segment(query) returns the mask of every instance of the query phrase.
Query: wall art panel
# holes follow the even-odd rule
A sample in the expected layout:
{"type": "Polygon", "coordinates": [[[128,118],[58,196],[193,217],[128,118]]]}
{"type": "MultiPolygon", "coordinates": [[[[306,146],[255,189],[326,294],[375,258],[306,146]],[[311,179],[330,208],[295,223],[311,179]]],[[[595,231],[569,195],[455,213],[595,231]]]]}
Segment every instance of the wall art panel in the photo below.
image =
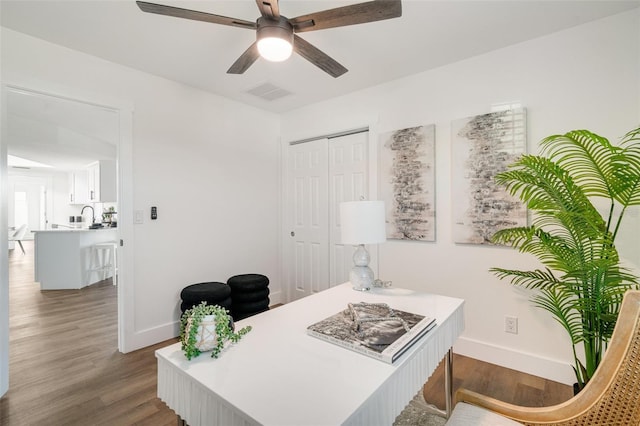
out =
{"type": "Polygon", "coordinates": [[[387,229],[387,238],[404,240],[435,241],[435,125],[430,125],[403,129],[381,134],[379,141],[379,198],[385,202],[387,229]]]}
{"type": "Polygon", "coordinates": [[[453,237],[455,243],[484,244],[492,244],[490,238],[497,230],[509,227],[527,226],[527,212],[525,207],[517,198],[513,197],[502,187],[497,185],[494,180],[496,174],[503,171],[521,155],[526,152],[526,116],[524,108],[519,108],[460,119],[452,122],[452,197],[454,221],[453,237]]]}

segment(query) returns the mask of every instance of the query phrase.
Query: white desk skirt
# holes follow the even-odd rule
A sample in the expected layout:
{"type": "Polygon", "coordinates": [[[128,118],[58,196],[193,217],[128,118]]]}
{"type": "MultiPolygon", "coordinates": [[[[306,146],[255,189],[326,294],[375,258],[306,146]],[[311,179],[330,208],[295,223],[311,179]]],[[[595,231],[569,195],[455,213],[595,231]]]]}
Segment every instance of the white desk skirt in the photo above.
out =
{"type": "Polygon", "coordinates": [[[271,425],[275,426],[338,425],[389,426],[430,376],[464,329],[463,300],[395,288],[377,289],[365,293],[355,292],[347,283],[238,322],[237,327],[250,325],[254,328],[236,344],[228,346],[216,360],[207,352],[190,361],[186,360],[178,343],[156,351],[158,362],[158,396],[190,426],[271,425]],[[348,302],[385,302],[393,308],[435,317],[438,325],[392,365],[380,361],[307,335],[307,326],[345,309],[348,302]]]}

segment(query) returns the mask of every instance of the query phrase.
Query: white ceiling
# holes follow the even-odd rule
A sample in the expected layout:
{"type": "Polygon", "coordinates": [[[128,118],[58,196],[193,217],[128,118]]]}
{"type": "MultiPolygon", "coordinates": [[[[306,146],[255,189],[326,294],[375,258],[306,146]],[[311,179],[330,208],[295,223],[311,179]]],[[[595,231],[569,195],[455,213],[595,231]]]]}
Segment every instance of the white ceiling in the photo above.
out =
{"type": "MultiPolygon", "coordinates": [[[[38,162],[56,169],[69,171],[79,169],[96,160],[116,159],[119,134],[119,117],[116,111],[106,108],[48,95],[11,88],[7,92],[7,122],[8,154],[19,158],[38,162]]],[[[38,168],[36,165],[28,168],[38,168]]]]}
{"type": "MultiPolygon", "coordinates": [[[[133,0],[22,0],[16,1],[0,0],[0,13],[2,26],[61,45],[267,110],[279,113],[434,68],[640,6],[640,0],[626,1],[602,0],[536,1],[514,0],[491,1],[425,0],[402,0],[403,14],[401,18],[347,27],[300,33],[302,37],[347,67],[350,71],[336,80],[297,55],[283,63],[269,63],[260,58],[242,75],[228,75],[225,71],[255,39],[255,33],[250,30],[145,13],[139,9],[133,0]],[[267,82],[292,94],[269,102],[246,92],[267,82]]],[[[115,157],[115,137],[108,128],[117,129],[113,112],[70,103],[66,100],[15,93],[8,96],[9,154],[44,163],[66,170],[77,168],[92,160],[115,157]]],[[[151,0],[159,3],[252,21],[260,15],[254,0],[206,1],[151,0]]],[[[280,11],[284,16],[291,17],[365,1],[303,0],[280,0],[280,11]]]]}
{"type": "MultiPolygon", "coordinates": [[[[133,0],[12,1],[0,0],[2,26],[80,51],[275,112],[282,112],[447,64],[640,6],[640,0],[626,1],[603,0],[537,1],[512,0],[494,1],[467,1],[403,0],[403,17],[385,21],[299,34],[349,69],[350,71],[336,80],[295,54],[285,63],[269,63],[260,58],[244,75],[230,75],[225,72],[235,60],[255,39],[254,31],[140,12],[133,0]],[[270,83],[293,94],[273,101],[267,101],[246,92],[265,83],[270,83]]],[[[159,3],[253,21],[260,15],[254,0],[201,1],[151,0],[159,3]]],[[[280,0],[280,12],[290,17],[360,2],[324,0],[280,0]]]]}

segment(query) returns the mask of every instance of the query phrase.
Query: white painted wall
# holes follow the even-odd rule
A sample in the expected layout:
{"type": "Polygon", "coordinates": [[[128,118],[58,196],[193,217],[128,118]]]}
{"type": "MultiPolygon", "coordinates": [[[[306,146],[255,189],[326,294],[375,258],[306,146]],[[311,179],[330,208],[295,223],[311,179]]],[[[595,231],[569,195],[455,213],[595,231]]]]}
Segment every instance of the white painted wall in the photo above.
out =
{"type": "Polygon", "coordinates": [[[132,178],[133,205],[127,215],[133,218],[133,210],[144,211],[144,223],[133,227],[132,235],[124,239],[132,251],[133,276],[125,284],[125,309],[131,314],[126,323],[127,350],[133,350],[177,335],[180,290],[186,285],[204,281],[225,281],[232,275],[243,273],[263,273],[271,279],[271,300],[278,303],[281,291],[279,244],[279,116],[179,84],[2,28],[2,83],[17,85],[88,101],[112,99],[115,105],[130,105],[133,110],[132,178]],[[158,220],[150,221],[150,206],[158,206],[158,220]]]}
{"type": "MultiPolygon", "coordinates": [[[[8,269],[8,245],[4,243],[0,245],[0,398],[7,392],[9,383],[9,302],[8,269]]],[[[6,126],[0,126],[0,241],[5,242],[8,238],[8,205],[7,201],[8,191],[7,156],[7,148],[4,142],[7,132],[6,126]]],[[[6,96],[5,91],[0,87],[0,102],[3,106],[6,96]]],[[[6,108],[1,108],[0,113],[1,120],[4,124],[6,120],[6,108]]]]}
{"type": "MultiPolygon", "coordinates": [[[[537,153],[537,141],[548,135],[584,127],[614,140],[638,125],[640,93],[640,12],[636,10],[479,56],[447,66],[282,114],[282,142],[286,142],[370,124],[374,125],[371,140],[375,143],[376,133],[425,124],[436,123],[436,176],[437,242],[431,243],[389,241],[379,246],[381,279],[394,281],[394,285],[465,298],[466,331],[456,348],[457,352],[567,383],[573,383],[570,347],[563,331],[546,312],[532,308],[527,299],[527,293],[495,278],[487,269],[497,266],[529,269],[539,266],[535,260],[510,249],[456,244],[452,243],[452,223],[450,122],[456,119],[489,112],[493,103],[521,102],[528,112],[529,153],[537,153]],[[519,335],[503,333],[505,315],[518,316],[519,335]]],[[[630,250],[623,254],[639,263],[637,214],[633,219],[630,250]]],[[[375,159],[370,164],[374,176],[377,169],[375,159]]],[[[381,62],[381,66],[401,65],[381,62]]]]}
{"type": "MultiPolygon", "coordinates": [[[[87,100],[115,99],[115,105],[130,104],[133,109],[133,209],[145,211],[145,223],[132,228],[134,275],[128,284],[126,302],[134,314],[127,326],[131,350],[175,335],[179,290],[187,284],[207,280],[223,280],[238,272],[263,272],[271,278],[272,299],[279,302],[282,289],[278,239],[280,218],[279,135],[284,142],[372,124],[372,144],[377,133],[410,126],[433,123],[437,125],[436,167],[437,179],[437,243],[388,242],[380,246],[380,278],[393,280],[395,285],[462,297],[466,300],[467,330],[456,351],[565,382],[573,381],[565,336],[547,315],[531,308],[525,294],[494,278],[486,270],[492,266],[535,267],[535,262],[507,249],[456,245],[451,242],[451,224],[449,124],[454,119],[487,112],[493,103],[520,101],[528,109],[530,152],[536,152],[535,142],[548,134],[586,127],[613,139],[636,125],[640,117],[640,15],[637,10],[603,20],[291,112],[278,116],[2,28],[2,84],[15,84],[87,100]],[[520,317],[520,335],[503,334],[503,318],[506,314],[520,317]],[[159,219],[152,223],[147,216],[152,205],[158,206],[159,219]]],[[[8,359],[6,249],[0,246],[0,396],[6,388],[6,367],[8,359]]],[[[0,239],[6,239],[6,174],[0,176],[0,239]]],[[[375,189],[375,158],[373,154],[371,183],[375,189]]],[[[6,159],[4,142],[0,148],[0,161],[6,159]]]]}

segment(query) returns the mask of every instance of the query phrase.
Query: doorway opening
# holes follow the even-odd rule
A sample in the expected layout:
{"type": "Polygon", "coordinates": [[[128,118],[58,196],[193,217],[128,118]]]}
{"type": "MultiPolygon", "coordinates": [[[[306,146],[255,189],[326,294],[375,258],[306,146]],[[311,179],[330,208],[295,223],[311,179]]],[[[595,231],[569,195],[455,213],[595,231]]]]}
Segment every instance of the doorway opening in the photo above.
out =
{"type": "MultiPolygon", "coordinates": [[[[34,237],[38,232],[71,231],[83,230],[93,224],[109,227],[120,251],[124,237],[130,230],[123,231],[118,220],[122,218],[122,209],[130,205],[131,191],[130,185],[131,141],[131,110],[126,106],[122,108],[104,105],[122,105],[118,102],[96,103],[15,86],[3,86],[4,111],[3,118],[3,164],[7,165],[2,203],[7,207],[5,223],[9,227],[8,240],[12,235],[11,230],[26,224],[28,229],[25,239],[33,254],[35,244],[34,237]],[[110,175],[113,181],[113,196],[105,196],[111,192],[97,187],[89,188],[89,184],[99,185],[95,165],[112,164],[114,169],[110,175]],[[77,197],[71,182],[78,173],[87,175],[84,190],[86,196],[77,197]]],[[[121,296],[127,273],[121,269],[118,273],[118,288],[114,290],[114,319],[117,325],[117,351],[126,352],[124,333],[124,302],[121,296]]],[[[9,282],[2,281],[3,294],[8,294],[9,282]]],[[[118,264],[128,255],[128,251],[119,255],[118,264]]],[[[11,251],[11,258],[17,259],[20,252],[11,251]]],[[[81,255],[86,258],[89,253],[86,249],[81,255]]],[[[10,240],[6,247],[11,248],[14,243],[10,240]]],[[[40,281],[34,278],[34,286],[40,281]]]]}

